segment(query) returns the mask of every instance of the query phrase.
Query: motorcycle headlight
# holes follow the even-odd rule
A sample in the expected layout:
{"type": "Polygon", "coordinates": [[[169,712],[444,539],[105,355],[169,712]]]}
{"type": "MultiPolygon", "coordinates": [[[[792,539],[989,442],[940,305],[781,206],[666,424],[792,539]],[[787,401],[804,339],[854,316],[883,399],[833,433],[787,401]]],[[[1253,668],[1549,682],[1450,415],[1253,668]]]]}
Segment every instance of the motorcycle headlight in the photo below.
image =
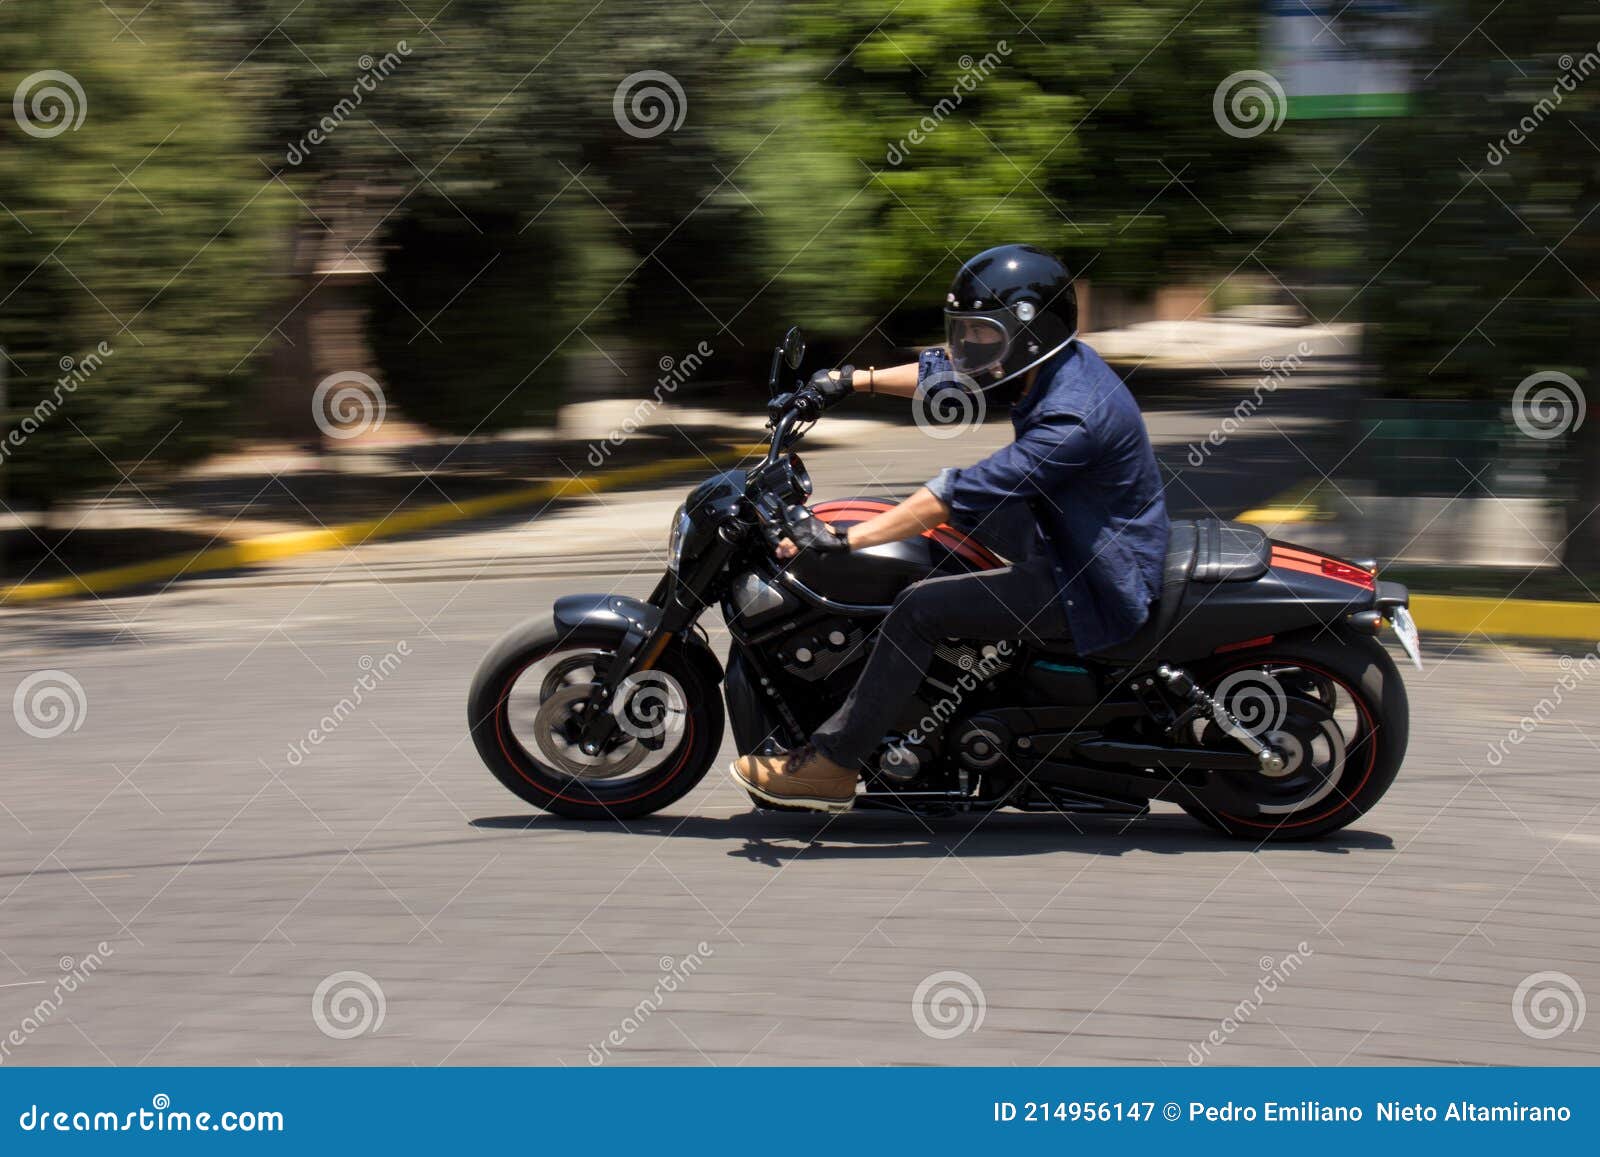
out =
{"type": "Polygon", "coordinates": [[[691,520],[683,505],[680,505],[675,514],[667,546],[668,560],[668,569],[674,573],[679,569],[684,545],[691,520]]]}

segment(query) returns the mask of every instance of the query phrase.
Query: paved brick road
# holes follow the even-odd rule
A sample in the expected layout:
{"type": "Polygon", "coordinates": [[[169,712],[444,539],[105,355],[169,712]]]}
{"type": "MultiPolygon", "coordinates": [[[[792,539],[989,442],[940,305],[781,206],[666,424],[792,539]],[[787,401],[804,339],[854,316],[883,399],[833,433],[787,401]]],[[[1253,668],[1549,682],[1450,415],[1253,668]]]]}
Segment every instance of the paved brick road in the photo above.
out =
{"type": "MultiPolygon", "coordinates": [[[[80,726],[54,739],[30,738],[0,714],[0,1035],[7,1063],[586,1063],[614,1029],[616,1063],[1187,1063],[1214,1029],[1210,1063],[1595,1062],[1600,1016],[1549,1040],[1526,1036],[1513,1020],[1512,995],[1525,976],[1553,970],[1600,994],[1600,676],[1579,685],[1500,767],[1487,763],[1487,741],[1547,696],[1563,670],[1553,653],[1481,645],[1429,652],[1427,674],[1412,677],[1413,752],[1392,795],[1359,829],[1316,845],[1251,851],[1164,813],[1132,826],[1009,815],[933,826],[865,815],[828,821],[754,814],[719,771],[671,813],[621,829],[534,817],[484,772],[463,733],[463,689],[481,653],[506,625],[567,589],[648,587],[619,563],[520,560],[472,583],[431,566],[345,560],[336,571],[193,584],[163,595],[7,615],[0,692],[45,669],[69,671],[86,696],[80,726]],[[341,971],[366,974],[383,992],[382,1025],[346,1040],[322,1032],[311,1010],[318,985],[341,971]],[[978,1028],[941,1040],[919,1030],[912,999],[923,979],[945,971],[985,1009],[978,1028]],[[405,640],[411,655],[302,763],[287,755],[363,672],[405,640]],[[53,1004],[55,982],[105,942],[100,969],[53,1004]]],[[[332,1031],[361,1007],[333,1000],[332,1031]]]]}

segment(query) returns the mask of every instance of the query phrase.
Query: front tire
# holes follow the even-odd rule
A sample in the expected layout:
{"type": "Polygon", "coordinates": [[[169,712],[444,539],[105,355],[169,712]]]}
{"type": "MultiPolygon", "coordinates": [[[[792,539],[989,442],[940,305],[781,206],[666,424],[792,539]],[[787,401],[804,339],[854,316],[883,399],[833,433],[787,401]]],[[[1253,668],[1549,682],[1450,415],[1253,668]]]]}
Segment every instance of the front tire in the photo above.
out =
{"type": "MultiPolygon", "coordinates": [[[[1253,773],[1221,773],[1262,809],[1255,815],[1236,815],[1188,801],[1181,804],[1190,815],[1213,828],[1242,839],[1279,842],[1311,839],[1346,827],[1375,806],[1396,779],[1408,744],[1409,706],[1400,673],[1382,644],[1373,637],[1327,633],[1317,638],[1287,639],[1229,657],[1194,672],[1211,695],[1249,695],[1252,684],[1268,687],[1254,702],[1279,719],[1261,724],[1261,737],[1289,753],[1289,767],[1275,777],[1253,773]],[[1274,684],[1285,692],[1280,699],[1270,690],[1274,684]]],[[[1207,744],[1235,744],[1211,723],[1198,739],[1207,744]]],[[[1236,700],[1228,705],[1248,731],[1256,731],[1236,700]]]]}
{"type": "Polygon", "coordinates": [[[620,740],[604,759],[586,762],[562,742],[563,711],[577,711],[585,682],[621,642],[620,634],[601,627],[560,633],[552,622],[536,620],[516,628],[500,640],[480,664],[469,693],[469,727],[479,755],[498,780],[525,802],[566,818],[623,820],[651,814],[683,797],[701,781],[720,747],[725,720],[719,689],[681,645],[669,646],[648,673],[643,696],[660,690],[654,703],[635,708],[619,732],[620,740]]]}

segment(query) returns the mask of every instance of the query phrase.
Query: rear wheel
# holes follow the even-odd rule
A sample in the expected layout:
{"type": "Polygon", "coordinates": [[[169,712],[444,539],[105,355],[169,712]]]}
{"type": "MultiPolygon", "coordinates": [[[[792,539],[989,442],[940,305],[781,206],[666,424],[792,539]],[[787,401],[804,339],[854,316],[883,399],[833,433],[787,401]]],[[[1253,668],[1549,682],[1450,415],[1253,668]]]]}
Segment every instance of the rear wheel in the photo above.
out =
{"type": "Polygon", "coordinates": [[[500,641],[480,665],[469,695],[469,722],[476,749],[496,778],[525,801],[560,816],[587,819],[627,819],[652,813],[682,797],[702,779],[721,743],[724,717],[719,689],[703,669],[678,647],[669,647],[650,670],[629,677],[617,691],[612,711],[617,723],[613,739],[597,752],[585,753],[577,734],[589,705],[592,686],[610,660],[620,640],[602,632],[559,634],[552,624],[535,623],[517,629],[500,641]]]}
{"type": "MultiPolygon", "coordinates": [[[[1195,671],[1203,687],[1229,710],[1244,731],[1271,745],[1285,757],[1282,770],[1216,773],[1255,805],[1254,814],[1232,814],[1189,801],[1183,808],[1203,823],[1240,838],[1279,841],[1310,839],[1347,826],[1375,805],[1394,781],[1406,752],[1409,719],[1407,697],[1397,668],[1381,644],[1369,637],[1326,634],[1317,639],[1283,640],[1195,671]]],[[[1195,723],[1194,741],[1237,751],[1237,741],[1211,720],[1195,723]]]]}

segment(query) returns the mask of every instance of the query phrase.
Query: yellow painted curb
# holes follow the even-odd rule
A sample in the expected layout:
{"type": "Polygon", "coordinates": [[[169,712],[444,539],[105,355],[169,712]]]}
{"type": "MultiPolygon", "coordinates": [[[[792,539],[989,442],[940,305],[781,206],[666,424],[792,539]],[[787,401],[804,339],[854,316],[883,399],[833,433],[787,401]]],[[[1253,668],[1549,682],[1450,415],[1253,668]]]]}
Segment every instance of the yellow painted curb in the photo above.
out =
{"type": "Polygon", "coordinates": [[[1260,526],[1267,526],[1297,524],[1324,520],[1325,516],[1313,508],[1268,506],[1245,511],[1236,516],[1235,520],[1260,526]]]}
{"type": "Polygon", "coordinates": [[[1462,635],[1482,633],[1490,636],[1600,641],[1600,603],[1589,603],[1535,600],[1500,600],[1495,598],[1413,594],[1409,603],[1419,629],[1462,635]]]}
{"type": "Polygon", "coordinates": [[[304,531],[294,531],[245,539],[195,553],[176,555],[59,579],[17,584],[0,591],[0,605],[13,605],[107,591],[205,572],[235,569],[319,551],[362,544],[466,520],[480,518],[524,506],[661,479],[708,463],[722,465],[740,460],[752,452],[753,446],[737,446],[712,455],[679,458],[617,469],[601,475],[554,480],[454,503],[446,502],[394,513],[382,518],[304,531]]]}

